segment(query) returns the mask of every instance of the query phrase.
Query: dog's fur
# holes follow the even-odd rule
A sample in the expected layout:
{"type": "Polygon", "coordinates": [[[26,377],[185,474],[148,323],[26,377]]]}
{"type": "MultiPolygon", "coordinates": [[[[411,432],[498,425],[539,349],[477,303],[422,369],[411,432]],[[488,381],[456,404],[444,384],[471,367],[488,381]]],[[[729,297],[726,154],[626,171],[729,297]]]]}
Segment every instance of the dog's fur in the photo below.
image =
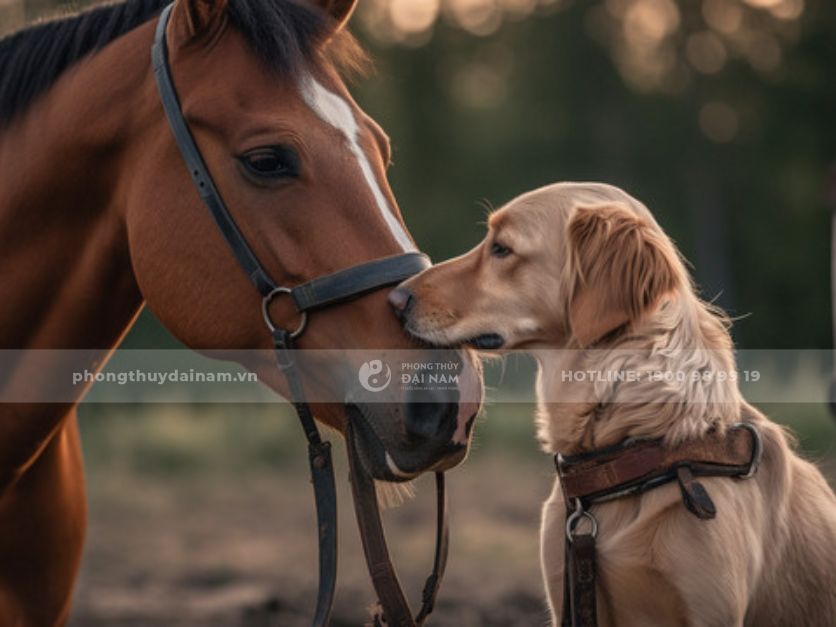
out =
{"type": "MultiPolygon", "coordinates": [[[[597,545],[599,570],[598,602],[599,624],[623,627],[681,626],[828,627],[836,624],[836,498],[818,469],[795,454],[786,433],[743,399],[734,380],[718,377],[692,382],[642,380],[630,383],[564,381],[561,372],[618,370],[734,372],[735,364],[727,317],[697,296],[679,253],[644,205],[618,188],[606,185],[565,183],[549,186],[520,196],[490,217],[487,238],[469,253],[432,268],[401,285],[413,295],[408,310],[402,312],[407,329],[425,341],[452,346],[490,332],[502,336],[504,349],[529,349],[538,358],[538,425],[546,451],[570,454],[602,448],[633,436],[660,437],[672,445],[745,420],[757,425],[763,438],[765,455],[754,479],[702,478],[717,507],[716,519],[699,520],[683,506],[676,484],[592,507],[600,528],[597,545]]],[[[558,624],[563,600],[564,504],[558,482],[543,508],[541,535],[542,570],[554,622],[558,624]]]]}

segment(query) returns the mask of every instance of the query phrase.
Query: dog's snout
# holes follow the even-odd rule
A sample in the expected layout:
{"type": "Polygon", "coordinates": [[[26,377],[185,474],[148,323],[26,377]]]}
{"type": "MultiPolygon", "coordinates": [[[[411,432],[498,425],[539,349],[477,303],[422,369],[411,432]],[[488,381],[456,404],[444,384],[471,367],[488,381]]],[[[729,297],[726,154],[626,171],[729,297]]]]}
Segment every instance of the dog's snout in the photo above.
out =
{"type": "Polygon", "coordinates": [[[388,293],[388,299],[398,317],[403,320],[408,314],[414,303],[414,297],[411,291],[406,288],[398,287],[388,293]]]}

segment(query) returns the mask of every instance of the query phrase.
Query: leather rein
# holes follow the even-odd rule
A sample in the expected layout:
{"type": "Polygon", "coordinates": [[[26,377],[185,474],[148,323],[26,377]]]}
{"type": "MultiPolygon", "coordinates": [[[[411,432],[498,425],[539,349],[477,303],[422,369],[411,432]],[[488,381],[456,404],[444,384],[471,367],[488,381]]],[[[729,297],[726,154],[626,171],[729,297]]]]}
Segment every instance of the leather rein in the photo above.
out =
{"type": "Polygon", "coordinates": [[[555,462],[566,506],[564,580],[564,594],[561,627],[597,627],[596,574],[596,538],[598,534],[598,522],[590,510],[592,505],[642,493],[675,480],[678,482],[683,503],[690,512],[704,521],[716,517],[716,508],[705,487],[695,478],[716,476],[748,479],[756,474],[763,452],[762,440],[757,428],[752,423],[736,423],[721,436],[713,431],[701,439],[687,441],[673,448],[667,447],[659,439],[631,439],[611,447],[585,454],[568,457],[556,454],[555,462]],[[580,531],[583,520],[587,530],[580,531]]]}
{"type": "MultiPolygon", "coordinates": [[[[319,548],[319,582],[316,610],[311,624],[316,627],[329,625],[336,583],[337,551],[337,513],[336,492],[330,442],[322,440],[310,407],[305,396],[300,372],[293,356],[295,341],[305,329],[309,312],[347,301],[401,282],[430,266],[429,258],[417,251],[375,260],[320,277],[293,287],[277,285],[263,267],[247,243],[220,195],[184,118],[170,72],[166,40],[166,31],[174,3],[165,7],[159,17],[151,53],[153,71],[161,102],[175,141],[196,189],[238,262],[261,296],[263,318],[271,334],[278,367],[286,378],[289,394],[308,442],[309,463],[315,498],[319,548]],[[290,297],[302,319],[296,329],[289,330],[275,324],[269,312],[270,303],[282,296],[290,297]]],[[[436,472],[437,514],[436,548],[433,569],[425,585],[420,612],[413,616],[388,553],[373,479],[364,469],[356,451],[351,421],[345,431],[354,504],[368,567],[384,616],[375,616],[375,623],[408,627],[420,627],[432,610],[446,563],[448,547],[447,503],[443,473],[436,472]]]]}

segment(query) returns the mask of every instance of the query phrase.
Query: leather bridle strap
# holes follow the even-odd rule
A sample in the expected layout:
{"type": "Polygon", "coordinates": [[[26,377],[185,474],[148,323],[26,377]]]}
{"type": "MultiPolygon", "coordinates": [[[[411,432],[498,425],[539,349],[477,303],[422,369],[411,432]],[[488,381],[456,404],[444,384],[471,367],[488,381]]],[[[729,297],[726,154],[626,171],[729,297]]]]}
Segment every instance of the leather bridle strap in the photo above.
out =
{"type": "Polygon", "coordinates": [[[307,439],[309,464],[314,493],[317,520],[319,565],[319,576],[317,600],[312,627],[327,627],[330,623],[330,618],[336,586],[337,572],[337,500],[331,446],[330,442],[322,440],[310,407],[306,400],[298,369],[293,358],[294,340],[292,332],[275,328],[272,332],[277,361],[288,383],[289,395],[307,439]]]}
{"type": "Polygon", "coordinates": [[[396,284],[429,267],[430,263],[426,255],[417,251],[378,259],[308,281],[291,289],[290,294],[300,312],[336,305],[347,300],[355,298],[378,289],[382,286],[396,284]]]}
{"type": "Polygon", "coordinates": [[[162,105],[179,150],[198,192],[240,265],[262,296],[268,299],[278,288],[290,293],[300,312],[335,304],[402,281],[429,267],[429,259],[420,252],[411,252],[375,260],[320,277],[292,288],[279,288],[257,259],[234,220],[216,186],[183,116],[169,67],[165,32],[173,7],[173,3],[163,9],[159,19],[152,48],[152,66],[162,105]]]}
{"type": "Polygon", "coordinates": [[[447,516],[447,503],[443,472],[435,472],[437,500],[436,540],[433,569],[425,583],[421,607],[417,615],[413,616],[388,552],[374,482],[363,469],[356,448],[353,428],[349,422],[346,438],[352,490],[356,516],[369,572],[384,615],[375,617],[375,626],[420,627],[433,610],[436,598],[446,566],[449,544],[449,530],[447,516]]]}
{"type": "MultiPolygon", "coordinates": [[[[832,169],[831,173],[829,195],[829,199],[831,203],[831,310],[832,334],[832,340],[836,346],[836,169],[832,169]]],[[[832,375],[829,390],[829,406],[832,417],[836,418],[836,353],[834,353],[834,361],[832,365],[832,375]]]]}
{"type": "Polygon", "coordinates": [[[449,550],[449,528],[447,502],[447,496],[445,486],[445,475],[441,472],[435,472],[436,494],[436,533],[433,570],[426,580],[422,594],[422,605],[414,621],[421,626],[434,608],[436,599],[446,567],[449,550]]]}
{"type": "Polygon", "coordinates": [[[164,8],[159,18],[151,53],[153,70],[161,102],[177,145],[199,195],[207,207],[226,241],[242,268],[263,297],[277,287],[263,268],[251,250],[224,203],[189,129],[188,125],[182,114],[179,100],[171,76],[168,60],[166,37],[166,29],[175,3],[171,3],[164,8]]]}
{"type": "MultiPolygon", "coordinates": [[[[308,312],[347,301],[400,282],[427,268],[431,264],[426,256],[416,251],[370,261],[291,287],[278,286],[259,262],[233,218],[215,184],[184,118],[169,67],[166,39],[166,31],[174,4],[164,7],[158,20],[151,53],[153,71],[161,102],[177,146],[198,192],[238,262],[261,295],[263,316],[272,338],[278,366],[285,376],[289,391],[289,400],[293,403],[308,442],[308,452],[316,505],[319,546],[319,587],[313,627],[324,627],[329,624],[336,582],[337,550],[337,512],[335,483],[330,443],[322,440],[305,394],[299,370],[293,358],[295,339],[304,331],[308,312]],[[272,301],[283,294],[290,295],[303,319],[295,330],[287,330],[274,323],[269,310],[272,301]]],[[[444,520],[442,550],[437,547],[433,582],[438,582],[446,557],[446,520],[443,506],[439,513],[439,520],[444,520]]],[[[378,535],[371,539],[364,537],[364,543],[386,547],[381,525],[378,535]]],[[[373,487],[373,481],[356,464],[352,475],[373,487]]],[[[436,583],[428,606],[422,607],[422,615],[429,614],[437,587],[436,583]]],[[[375,499],[366,501],[359,508],[378,507],[375,499]]],[[[439,502],[444,498],[443,478],[439,478],[439,502]]],[[[387,601],[394,617],[401,612],[387,601]]]]}

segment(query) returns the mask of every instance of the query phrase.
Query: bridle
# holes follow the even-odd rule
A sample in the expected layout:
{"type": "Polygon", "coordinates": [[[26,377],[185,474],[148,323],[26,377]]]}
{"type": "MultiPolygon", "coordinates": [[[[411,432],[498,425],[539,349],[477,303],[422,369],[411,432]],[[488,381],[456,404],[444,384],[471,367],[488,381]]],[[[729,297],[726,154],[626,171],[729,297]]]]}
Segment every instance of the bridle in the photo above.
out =
{"type": "MultiPolygon", "coordinates": [[[[165,7],[159,18],[152,48],[152,66],[162,105],[178,148],[199,194],[237,260],[262,297],[262,313],[272,339],[278,367],[288,382],[289,394],[308,442],[308,452],[316,506],[319,542],[319,586],[316,608],[312,624],[317,627],[329,625],[336,581],[337,543],[337,514],[336,493],[330,442],[322,440],[304,393],[300,372],[293,355],[295,340],[304,332],[309,312],[341,303],[398,283],[429,267],[429,259],[420,252],[411,252],[378,259],[322,276],[294,287],[278,286],[263,267],[247,243],[220,195],[183,116],[171,75],[167,57],[166,30],[174,3],[165,7]],[[283,294],[291,298],[302,319],[296,329],[289,330],[277,325],[270,316],[269,305],[283,294]]],[[[362,467],[354,442],[352,426],[350,420],[345,433],[355,508],[368,567],[383,613],[374,620],[401,627],[420,627],[432,610],[446,563],[448,544],[447,510],[443,473],[436,472],[437,512],[436,545],[433,570],[425,585],[420,612],[413,617],[388,553],[373,479],[362,467]]]]}

